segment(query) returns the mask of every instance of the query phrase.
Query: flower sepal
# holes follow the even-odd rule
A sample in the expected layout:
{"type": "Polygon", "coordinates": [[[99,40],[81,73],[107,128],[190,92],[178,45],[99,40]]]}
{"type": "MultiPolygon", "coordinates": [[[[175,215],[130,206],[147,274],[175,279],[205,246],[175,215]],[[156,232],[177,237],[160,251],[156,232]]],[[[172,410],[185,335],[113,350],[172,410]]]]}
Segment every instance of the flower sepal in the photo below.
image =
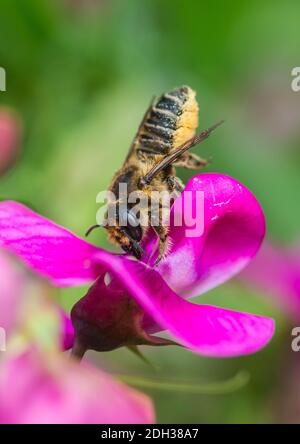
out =
{"type": "Polygon", "coordinates": [[[73,349],[73,354],[80,358],[89,349],[97,351],[110,351],[118,348],[124,346],[128,347],[140,345],[162,346],[167,345],[180,345],[169,339],[156,336],[150,334],[143,328],[145,312],[130,295],[125,293],[120,287],[117,288],[115,282],[107,282],[111,277],[107,274],[100,276],[84,297],[77,302],[74,306],[71,313],[71,317],[75,332],[75,337],[73,349]]]}

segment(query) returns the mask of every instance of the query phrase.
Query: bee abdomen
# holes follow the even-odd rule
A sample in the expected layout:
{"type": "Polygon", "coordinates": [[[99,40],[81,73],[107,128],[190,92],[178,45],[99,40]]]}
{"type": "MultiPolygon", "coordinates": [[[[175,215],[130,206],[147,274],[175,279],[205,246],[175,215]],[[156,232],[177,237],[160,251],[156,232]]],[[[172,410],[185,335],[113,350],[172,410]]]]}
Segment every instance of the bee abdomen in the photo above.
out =
{"type": "Polygon", "coordinates": [[[198,106],[195,97],[195,92],[187,86],[184,86],[170,91],[162,95],[152,106],[140,131],[137,149],[148,154],[167,154],[181,144],[193,137],[198,123],[198,106]]]}

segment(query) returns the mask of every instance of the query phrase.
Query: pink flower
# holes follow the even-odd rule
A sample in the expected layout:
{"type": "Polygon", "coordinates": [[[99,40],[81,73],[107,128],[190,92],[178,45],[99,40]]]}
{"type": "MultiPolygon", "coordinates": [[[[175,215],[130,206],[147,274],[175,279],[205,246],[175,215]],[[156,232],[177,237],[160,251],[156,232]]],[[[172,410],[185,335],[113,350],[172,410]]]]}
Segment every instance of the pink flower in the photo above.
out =
{"type": "Polygon", "coordinates": [[[62,354],[59,349],[62,342],[68,343],[72,333],[70,322],[49,296],[49,286],[39,279],[35,278],[0,251],[0,327],[6,330],[6,349],[4,353],[2,341],[0,345],[0,423],[135,423],[154,423],[154,410],[150,399],[141,393],[118,382],[102,371],[85,363],[81,365],[69,357],[62,354]]]}
{"type": "Polygon", "coordinates": [[[273,297],[275,297],[280,307],[283,308],[290,317],[295,320],[300,320],[300,256],[299,251],[291,249],[287,249],[267,242],[264,243],[258,255],[252,262],[243,272],[240,277],[245,281],[273,297]]]}
{"type": "MultiPolygon", "coordinates": [[[[21,318],[25,308],[24,300],[28,298],[34,287],[39,285],[39,292],[43,294],[46,290],[42,282],[37,282],[28,272],[24,267],[20,267],[14,258],[0,250],[0,327],[4,328],[8,339],[13,332],[16,326],[21,318]]],[[[71,347],[73,342],[74,330],[69,318],[63,310],[58,305],[54,307],[59,320],[61,344],[61,348],[64,350],[71,347]]]]}
{"type": "Polygon", "coordinates": [[[16,158],[18,151],[19,147],[20,131],[20,123],[16,115],[11,111],[5,108],[1,108],[0,111],[0,175],[2,175],[7,169],[11,167],[16,158]]]}
{"type": "Polygon", "coordinates": [[[17,308],[21,298],[23,279],[23,272],[14,265],[11,257],[0,252],[0,323],[0,327],[4,328],[7,335],[10,333],[17,321],[18,312],[17,308]]]}
{"type": "MultiPolygon", "coordinates": [[[[73,234],[20,204],[13,202],[1,202],[0,207],[0,244],[23,260],[27,265],[50,280],[54,285],[61,286],[81,285],[96,280],[86,296],[73,307],[72,316],[76,339],[76,347],[79,354],[89,347],[98,350],[109,350],[125,345],[151,344],[156,345],[171,343],[152,334],[167,329],[175,341],[200,354],[223,357],[254,353],[266,345],[273,335],[274,323],[272,319],[206,305],[198,305],[188,302],[186,298],[198,295],[224,282],[240,271],[251,259],[259,248],[265,233],[265,223],[262,210],[254,196],[242,185],[232,178],[218,174],[202,174],[194,177],[189,181],[181,197],[177,199],[172,209],[173,216],[180,211],[188,190],[195,195],[196,191],[204,191],[204,234],[196,237],[185,237],[186,226],[170,226],[170,234],[173,245],[167,257],[156,266],[151,263],[133,260],[124,255],[113,254],[96,247],[80,239],[73,234]]],[[[149,252],[153,248],[156,239],[152,236],[143,247],[149,252]]]]}
{"type": "Polygon", "coordinates": [[[0,363],[0,423],[10,424],[39,423],[83,423],[87,424],[96,423],[106,424],[119,423],[153,423],[155,418],[152,404],[149,398],[141,393],[118,382],[105,373],[85,363],[80,364],[62,355],[46,355],[33,347],[15,356],[5,357],[0,363]]]}

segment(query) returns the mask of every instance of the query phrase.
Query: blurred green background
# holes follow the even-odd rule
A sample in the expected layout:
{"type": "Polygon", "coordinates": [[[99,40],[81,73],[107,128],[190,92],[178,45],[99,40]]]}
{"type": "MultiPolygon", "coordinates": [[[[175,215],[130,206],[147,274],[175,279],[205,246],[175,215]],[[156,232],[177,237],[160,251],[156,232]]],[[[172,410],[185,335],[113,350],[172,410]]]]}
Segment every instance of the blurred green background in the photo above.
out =
{"type": "MultiPolygon", "coordinates": [[[[254,1],[130,0],[60,0],[0,0],[0,65],[7,70],[7,91],[0,94],[0,105],[9,105],[18,111],[23,121],[24,130],[21,156],[17,164],[0,182],[0,197],[23,201],[38,211],[81,235],[94,222],[97,207],[95,199],[98,192],[106,188],[115,170],[120,166],[151,97],[175,86],[187,84],[196,90],[200,106],[200,127],[204,128],[220,119],[226,119],[226,124],[201,147],[201,155],[214,159],[208,170],[229,174],[241,181],[255,193],[265,210],[269,237],[286,244],[291,244],[299,237],[300,137],[300,95],[291,90],[291,68],[300,65],[299,55],[300,37],[299,31],[300,3],[296,1],[254,1]]],[[[235,280],[201,297],[201,301],[274,317],[277,322],[277,331],[272,343],[257,355],[229,360],[203,358],[183,350],[172,348],[142,350],[159,369],[156,373],[125,349],[102,355],[90,353],[89,357],[104,368],[114,372],[202,383],[226,380],[242,369],[251,373],[250,383],[232,394],[209,396],[144,389],[155,399],[159,422],[179,423],[184,422],[276,422],[283,363],[290,346],[290,322],[268,300],[235,280]]],[[[68,310],[86,289],[61,290],[57,296],[68,310]]],[[[111,248],[100,231],[91,239],[103,247],[111,248]]],[[[190,173],[180,169],[179,175],[186,181],[190,173]]]]}

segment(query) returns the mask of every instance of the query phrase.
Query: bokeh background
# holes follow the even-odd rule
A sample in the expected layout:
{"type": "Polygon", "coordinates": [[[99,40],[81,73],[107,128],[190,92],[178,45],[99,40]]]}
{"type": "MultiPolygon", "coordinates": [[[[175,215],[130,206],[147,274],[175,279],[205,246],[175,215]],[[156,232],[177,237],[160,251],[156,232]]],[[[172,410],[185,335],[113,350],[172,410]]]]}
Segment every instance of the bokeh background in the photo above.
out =
{"type": "MultiPolygon", "coordinates": [[[[19,116],[23,129],[19,158],[15,165],[0,181],[0,198],[22,201],[41,213],[81,235],[94,222],[97,206],[95,199],[98,192],[105,189],[116,169],[121,165],[142,116],[152,96],[175,86],[187,84],[196,90],[200,106],[200,127],[204,128],[224,117],[226,124],[201,146],[201,154],[214,160],[207,170],[229,174],[241,181],[255,193],[264,208],[270,241],[293,246],[300,238],[300,208],[299,201],[300,179],[300,94],[291,90],[291,69],[300,65],[299,53],[300,39],[299,31],[300,3],[296,1],[254,0],[250,2],[235,0],[213,2],[185,0],[0,0],[0,65],[7,70],[7,92],[0,92],[0,106],[10,106],[19,116]]],[[[254,356],[224,360],[204,358],[176,348],[144,349],[145,356],[158,368],[155,372],[126,349],[100,355],[90,352],[87,357],[111,372],[153,378],[165,378],[193,383],[209,383],[228,379],[241,370],[249,373],[250,381],[244,387],[229,394],[207,395],[143,388],[154,398],[159,422],[178,423],[281,422],[282,397],[289,373],[291,329],[295,324],[272,300],[243,281],[235,279],[202,296],[200,301],[274,317],[277,323],[276,335],[268,347],[254,356]]],[[[85,293],[85,288],[57,291],[57,297],[65,308],[70,309],[73,303],[85,293]]],[[[102,247],[111,248],[100,231],[90,239],[102,247]]],[[[186,181],[190,173],[180,169],[179,175],[186,181]]]]}

